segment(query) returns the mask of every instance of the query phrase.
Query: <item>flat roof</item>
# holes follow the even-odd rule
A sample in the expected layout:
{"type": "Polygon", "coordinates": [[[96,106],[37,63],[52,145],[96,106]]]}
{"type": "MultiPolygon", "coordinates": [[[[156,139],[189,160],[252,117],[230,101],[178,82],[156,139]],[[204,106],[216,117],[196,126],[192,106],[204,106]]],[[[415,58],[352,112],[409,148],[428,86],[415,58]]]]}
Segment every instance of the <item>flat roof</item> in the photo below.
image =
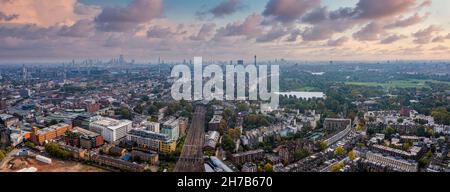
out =
{"type": "Polygon", "coordinates": [[[95,137],[100,136],[100,134],[84,129],[79,127],[75,127],[73,130],[73,132],[77,133],[81,133],[79,134],[84,135],[90,137],[95,137]]]}
{"type": "Polygon", "coordinates": [[[109,129],[114,130],[123,127],[124,125],[131,124],[132,122],[128,120],[118,120],[110,118],[104,117],[97,121],[95,121],[91,124],[95,124],[109,129]]]}

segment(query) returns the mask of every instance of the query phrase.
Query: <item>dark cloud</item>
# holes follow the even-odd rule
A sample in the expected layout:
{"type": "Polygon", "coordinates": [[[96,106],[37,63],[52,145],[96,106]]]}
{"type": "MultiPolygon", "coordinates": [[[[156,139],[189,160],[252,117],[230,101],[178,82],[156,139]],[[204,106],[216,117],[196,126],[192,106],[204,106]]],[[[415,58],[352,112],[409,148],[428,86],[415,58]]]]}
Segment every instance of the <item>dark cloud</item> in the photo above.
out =
{"type": "Polygon", "coordinates": [[[419,44],[426,44],[431,42],[433,38],[433,35],[438,32],[441,31],[441,28],[435,25],[430,25],[430,26],[424,29],[418,31],[412,34],[415,38],[414,43],[419,44]]]}
{"type": "Polygon", "coordinates": [[[68,27],[69,26],[63,26],[58,33],[58,34],[62,36],[73,37],[81,38],[93,36],[95,33],[95,24],[90,20],[80,20],[72,26],[68,27]]]}
{"type": "Polygon", "coordinates": [[[269,17],[273,17],[277,21],[284,23],[289,23],[300,19],[304,15],[312,9],[318,7],[320,4],[320,0],[270,0],[267,4],[263,13],[263,15],[269,17]]]}
{"type": "Polygon", "coordinates": [[[203,41],[205,40],[212,35],[213,35],[214,31],[216,27],[216,24],[212,23],[207,23],[209,24],[203,24],[200,30],[197,34],[190,37],[188,37],[192,40],[197,41],[203,41]]]}
{"type": "Polygon", "coordinates": [[[349,38],[345,36],[341,37],[337,39],[334,40],[330,39],[327,43],[328,46],[341,46],[350,40],[349,39],[349,38]]]}
{"type": "Polygon", "coordinates": [[[210,13],[215,17],[222,17],[228,15],[230,15],[243,8],[244,7],[241,2],[240,0],[225,0],[222,2],[217,6],[209,10],[208,13],[210,13]]]}
{"type": "Polygon", "coordinates": [[[278,39],[288,34],[288,31],[282,27],[281,26],[279,27],[272,27],[272,29],[266,33],[256,38],[256,42],[264,43],[265,42],[270,42],[278,39]]]}
{"type": "Polygon", "coordinates": [[[391,35],[385,38],[380,41],[381,44],[390,44],[397,41],[408,37],[404,35],[392,34],[394,35],[391,35]]]}
{"type": "Polygon", "coordinates": [[[96,17],[95,21],[98,29],[103,31],[122,32],[133,30],[137,25],[147,22],[153,19],[158,17],[162,14],[163,8],[163,4],[162,0],[134,0],[131,4],[126,7],[108,7],[104,8],[102,12],[96,17]]]}
{"type": "Polygon", "coordinates": [[[229,24],[224,27],[222,27],[217,30],[216,37],[233,36],[245,36],[249,38],[255,37],[261,33],[261,25],[262,17],[259,15],[254,13],[246,18],[244,22],[240,23],[241,22],[236,22],[229,24]]]}
{"type": "Polygon", "coordinates": [[[344,19],[352,19],[352,18],[355,14],[356,13],[354,8],[346,7],[342,8],[340,8],[336,10],[332,11],[329,13],[329,17],[331,20],[344,19]]]}
{"type": "Polygon", "coordinates": [[[0,37],[10,37],[27,40],[47,39],[50,37],[54,37],[58,35],[59,29],[58,27],[54,26],[46,28],[47,27],[40,27],[34,24],[28,24],[24,25],[0,25],[0,37]]]}
{"type": "Polygon", "coordinates": [[[173,30],[169,27],[157,26],[153,26],[155,27],[151,27],[147,32],[147,37],[152,38],[158,38],[160,39],[170,37],[174,35],[176,35],[176,33],[172,31],[173,30]]]}
{"type": "Polygon", "coordinates": [[[174,28],[163,26],[158,25],[150,27],[147,31],[147,37],[150,38],[162,39],[173,38],[181,36],[186,34],[188,32],[185,30],[185,26],[183,24],[179,24],[176,28],[174,28]]]}
{"type": "Polygon", "coordinates": [[[328,19],[328,11],[326,7],[321,7],[317,8],[308,13],[304,16],[303,15],[302,22],[313,24],[315,24],[321,22],[327,19],[328,19]]]}
{"type": "Polygon", "coordinates": [[[360,19],[377,19],[386,17],[393,16],[403,13],[407,11],[415,6],[418,0],[359,0],[356,6],[355,11],[356,17],[360,19]]]}
{"type": "Polygon", "coordinates": [[[302,31],[298,29],[294,29],[296,30],[292,30],[290,34],[286,40],[288,42],[293,42],[297,41],[298,37],[301,35],[302,31]]]}
{"type": "Polygon", "coordinates": [[[443,36],[439,35],[439,36],[433,38],[432,41],[433,42],[443,42],[448,39],[450,39],[450,32],[447,36],[443,36]]]}
{"type": "Polygon", "coordinates": [[[372,41],[379,40],[381,35],[381,34],[385,33],[383,26],[380,23],[376,22],[372,22],[368,24],[359,31],[353,34],[353,38],[357,40],[364,41],[372,41]]]}
{"type": "Polygon", "coordinates": [[[416,14],[408,18],[402,20],[398,20],[392,23],[385,26],[386,29],[399,28],[403,27],[407,27],[413,25],[423,22],[428,16],[428,14],[424,16],[420,16],[417,12],[416,14]]]}
{"type": "Polygon", "coordinates": [[[0,13],[0,21],[10,21],[18,18],[19,16],[18,14],[6,15],[5,13],[1,12],[0,13]]]}
{"type": "Polygon", "coordinates": [[[350,20],[346,20],[342,19],[344,20],[327,20],[314,25],[311,27],[307,27],[302,31],[301,35],[304,41],[317,41],[330,39],[334,34],[343,32],[354,26],[355,22],[350,20]]]}
{"type": "Polygon", "coordinates": [[[304,41],[319,41],[328,39],[336,32],[332,29],[327,27],[329,26],[327,25],[321,25],[323,26],[308,27],[303,31],[302,31],[301,35],[304,41]]]}
{"type": "Polygon", "coordinates": [[[380,35],[385,33],[384,29],[390,29],[400,27],[404,27],[416,24],[423,21],[427,16],[420,16],[417,14],[411,17],[391,23],[385,26],[381,25],[381,21],[388,21],[385,19],[398,19],[400,15],[405,14],[414,9],[414,7],[417,3],[417,0],[379,0],[375,1],[371,0],[359,0],[355,7],[343,7],[330,11],[325,7],[316,7],[309,11],[302,17],[301,21],[307,24],[311,25],[302,32],[302,36],[305,41],[316,41],[330,39],[334,34],[344,32],[356,26],[364,25],[365,26],[353,35],[356,40],[369,41],[380,40],[380,35]]]}

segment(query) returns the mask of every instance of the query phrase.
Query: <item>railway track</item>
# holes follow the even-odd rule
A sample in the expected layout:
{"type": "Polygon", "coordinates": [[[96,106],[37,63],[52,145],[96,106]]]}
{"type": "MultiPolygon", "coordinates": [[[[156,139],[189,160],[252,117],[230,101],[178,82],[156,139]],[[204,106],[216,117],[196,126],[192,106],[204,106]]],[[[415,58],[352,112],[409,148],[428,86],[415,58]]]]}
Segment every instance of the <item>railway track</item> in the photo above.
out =
{"type": "Polygon", "coordinates": [[[181,154],[177,162],[175,167],[174,172],[204,172],[203,157],[203,149],[205,130],[204,132],[205,118],[206,108],[203,106],[197,106],[193,117],[192,122],[189,128],[181,154]]]}

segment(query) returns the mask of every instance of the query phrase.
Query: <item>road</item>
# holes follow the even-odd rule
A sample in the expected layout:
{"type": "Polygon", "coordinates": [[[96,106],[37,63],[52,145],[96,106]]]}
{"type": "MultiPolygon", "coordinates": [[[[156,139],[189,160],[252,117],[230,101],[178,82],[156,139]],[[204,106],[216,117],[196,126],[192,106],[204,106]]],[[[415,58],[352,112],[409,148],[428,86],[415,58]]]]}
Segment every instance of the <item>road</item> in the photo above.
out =
{"type": "Polygon", "coordinates": [[[175,167],[174,172],[204,172],[203,151],[202,147],[203,149],[205,130],[204,131],[206,107],[202,106],[197,106],[193,117],[192,122],[189,128],[183,148],[179,159],[175,167]]]}
{"type": "Polygon", "coordinates": [[[0,171],[3,170],[3,169],[9,161],[13,159],[13,155],[18,153],[19,150],[17,149],[13,149],[12,151],[8,153],[4,159],[0,162],[0,171]]]}

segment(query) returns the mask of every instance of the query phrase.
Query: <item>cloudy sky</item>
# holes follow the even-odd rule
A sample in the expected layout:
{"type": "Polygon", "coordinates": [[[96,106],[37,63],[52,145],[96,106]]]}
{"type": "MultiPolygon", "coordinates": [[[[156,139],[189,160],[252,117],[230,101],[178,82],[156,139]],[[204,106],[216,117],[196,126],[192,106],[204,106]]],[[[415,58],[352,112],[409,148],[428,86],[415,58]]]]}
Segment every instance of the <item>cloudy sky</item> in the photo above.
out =
{"type": "Polygon", "coordinates": [[[57,0],[0,0],[0,61],[55,61],[90,58],[107,59],[121,54],[140,61],[149,61],[156,60],[158,55],[167,60],[191,59],[194,55],[223,60],[249,58],[256,54],[259,58],[266,59],[282,58],[300,60],[339,60],[450,59],[450,1],[446,0],[57,0]]]}

